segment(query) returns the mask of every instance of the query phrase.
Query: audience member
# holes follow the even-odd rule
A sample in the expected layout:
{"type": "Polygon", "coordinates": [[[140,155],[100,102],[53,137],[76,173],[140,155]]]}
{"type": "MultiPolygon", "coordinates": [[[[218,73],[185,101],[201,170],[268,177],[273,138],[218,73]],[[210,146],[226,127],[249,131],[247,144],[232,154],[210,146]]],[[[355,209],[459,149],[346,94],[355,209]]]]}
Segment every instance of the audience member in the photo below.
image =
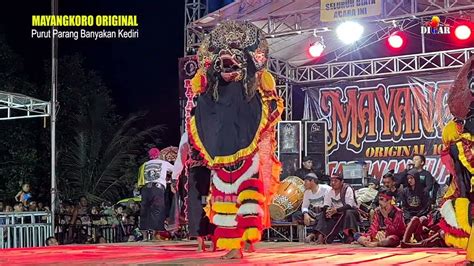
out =
{"type": "Polygon", "coordinates": [[[45,242],[46,246],[58,246],[59,244],[56,238],[54,237],[48,237],[45,242]]]}
{"type": "Polygon", "coordinates": [[[403,210],[404,214],[405,222],[408,223],[414,217],[419,217],[428,215],[431,206],[430,201],[428,194],[424,189],[421,183],[419,173],[417,170],[412,169],[407,173],[408,187],[405,187],[400,195],[401,206],[403,210]]]}
{"type": "Polygon", "coordinates": [[[313,163],[312,159],[308,156],[304,156],[302,162],[302,168],[299,169],[295,171],[296,172],[292,175],[302,178],[300,179],[304,179],[307,174],[311,173],[315,173],[313,169],[313,163]]]}
{"type": "Polygon", "coordinates": [[[15,197],[15,201],[17,202],[21,202],[24,206],[28,206],[28,201],[30,201],[32,197],[31,195],[30,188],[30,184],[28,183],[24,183],[22,186],[22,188],[17,194],[15,197]]]}
{"type": "MultiPolygon", "coordinates": [[[[293,217],[297,220],[307,226],[314,226],[319,218],[322,214],[322,209],[324,205],[324,196],[331,190],[330,186],[323,184],[319,184],[317,176],[313,173],[308,173],[304,178],[304,183],[305,191],[301,208],[301,212],[299,212],[293,217]]],[[[309,243],[316,235],[311,231],[306,240],[309,243]]]]}
{"type": "Polygon", "coordinates": [[[354,191],[351,186],[345,184],[341,175],[331,175],[331,185],[332,189],[325,195],[324,202],[324,214],[321,219],[318,220],[315,231],[319,234],[317,243],[324,243],[331,244],[340,232],[343,232],[346,243],[352,243],[354,233],[358,231],[358,223],[360,220],[359,214],[357,208],[357,204],[354,191]]]}

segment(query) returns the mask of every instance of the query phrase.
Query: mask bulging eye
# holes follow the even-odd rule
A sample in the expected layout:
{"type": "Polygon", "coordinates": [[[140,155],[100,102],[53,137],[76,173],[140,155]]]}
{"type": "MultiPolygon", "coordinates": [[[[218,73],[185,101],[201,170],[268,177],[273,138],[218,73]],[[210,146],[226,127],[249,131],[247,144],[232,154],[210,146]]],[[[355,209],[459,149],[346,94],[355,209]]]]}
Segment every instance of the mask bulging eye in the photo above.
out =
{"type": "Polygon", "coordinates": [[[240,48],[240,41],[234,40],[236,41],[231,41],[233,42],[229,43],[229,47],[232,49],[236,49],[240,48]]]}

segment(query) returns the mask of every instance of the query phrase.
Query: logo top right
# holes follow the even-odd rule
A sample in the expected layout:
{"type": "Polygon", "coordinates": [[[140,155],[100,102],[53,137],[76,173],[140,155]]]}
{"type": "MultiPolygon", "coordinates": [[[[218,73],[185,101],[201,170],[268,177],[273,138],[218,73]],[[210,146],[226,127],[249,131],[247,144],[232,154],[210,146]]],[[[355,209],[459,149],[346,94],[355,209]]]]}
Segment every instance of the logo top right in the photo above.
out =
{"type": "Polygon", "coordinates": [[[437,16],[433,16],[431,20],[426,22],[425,24],[421,26],[421,34],[450,34],[450,30],[451,28],[449,24],[442,23],[440,22],[440,18],[437,16]]]}

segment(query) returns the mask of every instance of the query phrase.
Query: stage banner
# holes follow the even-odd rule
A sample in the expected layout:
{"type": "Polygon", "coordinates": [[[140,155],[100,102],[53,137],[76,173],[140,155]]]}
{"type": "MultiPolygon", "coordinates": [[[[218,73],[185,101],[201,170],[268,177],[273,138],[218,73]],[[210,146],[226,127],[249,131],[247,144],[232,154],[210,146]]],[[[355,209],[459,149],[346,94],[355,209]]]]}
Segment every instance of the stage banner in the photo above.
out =
{"type": "Polygon", "coordinates": [[[186,99],[186,88],[189,87],[190,89],[190,81],[197,71],[198,69],[198,65],[197,56],[193,55],[194,56],[189,56],[180,58],[178,63],[179,67],[179,98],[182,99],[186,99]]]}
{"type": "Polygon", "coordinates": [[[412,77],[400,77],[371,81],[338,83],[317,87],[304,88],[305,94],[304,119],[313,121],[318,120],[326,121],[328,126],[327,144],[329,159],[329,173],[342,172],[344,164],[362,160],[369,162],[369,172],[379,180],[386,171],[393,169],[397,172],[403,171],[409,165],[414,154],[422,154],[426,156],[427,160],[425,168],[435,176],[440,184],[445,184],[448,173],[441,161],[439,155],[443,147],[441,139],[442,128],[451,118],[446,101],[448,89],[455,76],[455,71],[434,76],[412,77]]]}
{"type": "Polygon", "coordinates": [[[321,0],[320,17],[321,22],[329,22],[359,18],[374,16],[380,15],[382,8],[382,0],[321,0]]]}
{"type": "Polygon", "coordinates": [[[198,65],[197,56],[189,56],[180,58],[178,63],[179,67],[179,99],[185,101],[184,108],[184,121],[182,131],[183,131],[189,121],[191,114],[192,109],[195,105],[193,100],[194,96],[191,87],[191,80],[196,73],[198,69],[198,65]]]}

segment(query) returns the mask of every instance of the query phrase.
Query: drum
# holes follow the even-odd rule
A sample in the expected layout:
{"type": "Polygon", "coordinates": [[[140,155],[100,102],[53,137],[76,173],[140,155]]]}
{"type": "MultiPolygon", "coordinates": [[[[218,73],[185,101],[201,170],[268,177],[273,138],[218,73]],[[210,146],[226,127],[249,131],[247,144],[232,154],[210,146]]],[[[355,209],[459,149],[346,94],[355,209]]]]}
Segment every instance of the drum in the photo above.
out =
{"type": "Polygon", "coordinates": [[[305,189],[304,186],[304,181],[298,177],[294,176],[289,176],[281,182],[277,192],[274,197],[272,203],[269,207],[270,215],[273,220],[282,220],[289,215],[298,210],[302,203],[305,189]]]}

